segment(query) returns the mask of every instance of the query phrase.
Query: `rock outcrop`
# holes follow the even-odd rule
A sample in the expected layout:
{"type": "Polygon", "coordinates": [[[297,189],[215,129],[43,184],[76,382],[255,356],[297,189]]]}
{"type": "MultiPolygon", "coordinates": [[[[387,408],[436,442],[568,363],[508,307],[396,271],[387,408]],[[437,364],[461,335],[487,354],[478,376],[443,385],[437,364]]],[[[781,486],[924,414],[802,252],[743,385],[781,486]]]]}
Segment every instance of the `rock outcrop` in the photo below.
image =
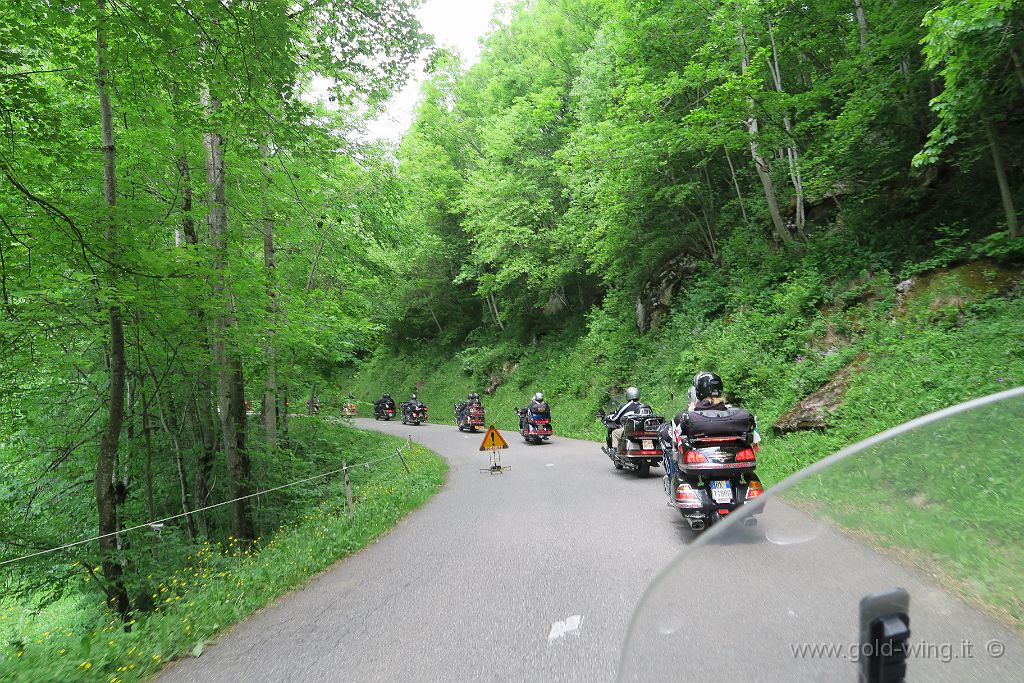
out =
{"type": "Polygon", "coordinates": [[[663,315],[669,312],[672,299],[679,289],[682,282],[696,271],[697,263],[687,255],[680,255],[665,263],[646,284],[636,300],[636,316],[638,328],[641,334],[657,328],[663,315]]]}
{"type": "Polygon", "coordinates": [[[841,404],[849,384],[851,366],[839,370],[823,387],[805,397],[777,420],[773,426],[774,433],[778,435],[803,430],[824,429],[828,427],[828,419],[841,404]]]}

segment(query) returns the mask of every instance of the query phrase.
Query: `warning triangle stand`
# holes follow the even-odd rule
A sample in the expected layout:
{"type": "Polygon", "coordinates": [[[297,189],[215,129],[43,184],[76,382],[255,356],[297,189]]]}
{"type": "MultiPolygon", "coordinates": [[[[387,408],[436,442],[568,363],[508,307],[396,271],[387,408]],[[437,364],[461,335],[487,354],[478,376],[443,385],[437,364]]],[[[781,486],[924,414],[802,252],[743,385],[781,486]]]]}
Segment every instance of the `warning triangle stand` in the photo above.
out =
{"type": "Polygon", "coordinates": [[[500,451],[509,447],[508,444],[493,424],[488,429],[479,450],[482,451],[489,451],[490,455],[490,466],[487,468],[481,468],[480,472],[486,472],[490,474],[500,474],[507,470],[511,470],[511,467],[502,466],[500,460],[500,451]]]}

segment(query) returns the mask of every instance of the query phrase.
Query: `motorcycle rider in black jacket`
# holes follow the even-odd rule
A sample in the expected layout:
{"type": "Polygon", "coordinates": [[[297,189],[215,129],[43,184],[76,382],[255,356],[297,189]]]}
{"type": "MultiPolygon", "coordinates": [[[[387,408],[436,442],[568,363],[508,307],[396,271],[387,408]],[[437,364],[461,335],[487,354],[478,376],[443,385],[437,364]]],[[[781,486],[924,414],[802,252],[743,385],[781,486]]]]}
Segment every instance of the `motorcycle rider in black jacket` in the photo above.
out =
{"type": "Polygon", "coordinates": [[[637,412],[642,408],[647,406],[639,400],[640,394],[639,389],[635,387],[629,387],[626,391],[627,402],[620,407],[613,415],[607,416],[605,420],[608,431],[605,452],[611,455],[617,454],[620,440],[623,434],[622,419],[637,412]]]}

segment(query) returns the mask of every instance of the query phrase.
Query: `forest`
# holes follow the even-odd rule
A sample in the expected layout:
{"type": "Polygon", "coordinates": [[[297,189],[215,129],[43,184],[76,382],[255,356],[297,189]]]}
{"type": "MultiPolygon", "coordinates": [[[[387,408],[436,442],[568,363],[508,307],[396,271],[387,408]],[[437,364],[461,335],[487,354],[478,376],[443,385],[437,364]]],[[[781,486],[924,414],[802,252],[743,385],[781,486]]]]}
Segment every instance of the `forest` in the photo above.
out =
{"type": "Polygon", "coordinates": [[[0,6],[0,516],[0,678],[126,680],[146,675],[172,656],[199,651],[207,639],[335,559],[365,544],[441,486],[444,464],[414,448],[410,474],[391,457],[397,444],[306,413],[313,401],[335,416],[350,391],[365,409],[383,391],[420,393],[438,421],[465,391],[480,391],[503,426],[533,390],[549,394],[559,434],[593,438],[601,432],[592,414],[632,383],[672,413],[694,372],[710,368],[723,376],[729,395],[757,412],[766,437],[766,481],[776,481],[843,445],[939,407],[1024,383],[1021,205],[1024,201],[1024,3],[1016,0],[527,0],[499,3],[477,64],[434,42],[416,20],[416,0],[101,0],[84,4],[9,0],[0,6]],[[423,57],[427,76],[412,125],[399,144],[367,139],[366,128],[423,57]],[[824,387],[838,387],[845,398],[811,429],[785,429],[782,417],[824,387]],[[337,475],[266,496],[258,493],[337,470],[343,458],[367,465],[353,473],[362,512],[344,522],[345,489],[337,475]]]}

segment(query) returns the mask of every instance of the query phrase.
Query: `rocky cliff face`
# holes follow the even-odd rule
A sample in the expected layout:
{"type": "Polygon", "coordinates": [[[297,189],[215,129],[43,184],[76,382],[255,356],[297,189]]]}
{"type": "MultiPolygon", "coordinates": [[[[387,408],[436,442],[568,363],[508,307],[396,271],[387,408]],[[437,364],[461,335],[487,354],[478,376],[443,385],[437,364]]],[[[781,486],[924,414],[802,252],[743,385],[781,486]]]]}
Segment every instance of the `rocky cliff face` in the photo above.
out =
{"type": "Polygon", "coordinates": [[[637,298],[636,305],[637,326],[641,334],[658,327],[661,319],[670,309],[672,298],[679,290],[684,280],[693,275],[697,265],[696,261],[685,255],[680,255],[665,263],[647,283],[637,298]]]}

